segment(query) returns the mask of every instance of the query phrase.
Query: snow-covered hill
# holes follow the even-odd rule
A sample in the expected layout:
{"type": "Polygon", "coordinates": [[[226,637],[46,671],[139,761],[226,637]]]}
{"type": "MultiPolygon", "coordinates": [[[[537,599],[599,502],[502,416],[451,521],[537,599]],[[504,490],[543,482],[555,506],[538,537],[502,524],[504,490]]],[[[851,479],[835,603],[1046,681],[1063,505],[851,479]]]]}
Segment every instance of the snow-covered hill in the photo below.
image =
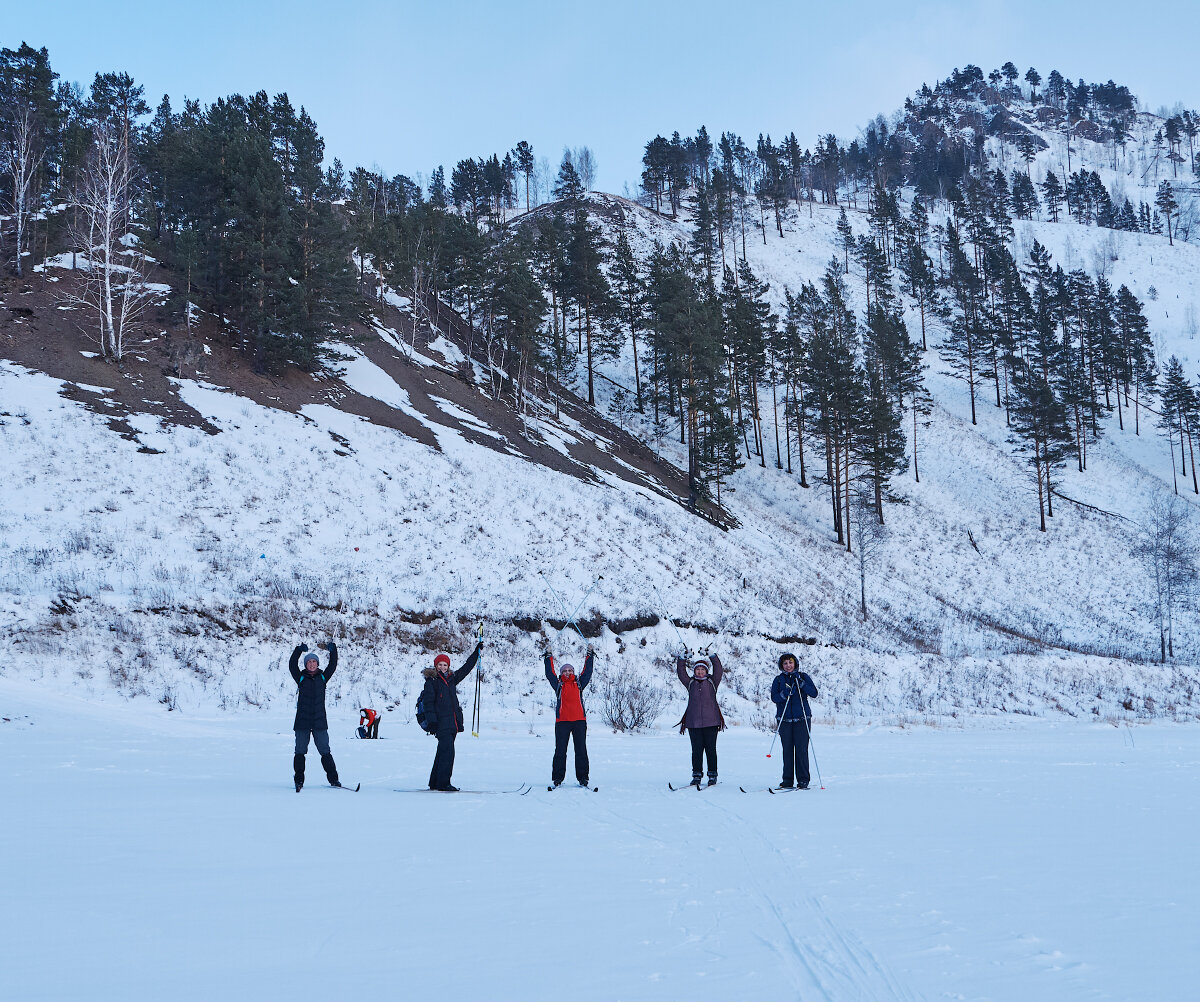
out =
{"type": "MultiPolygon", "coordinates": [[[[569,652],[579,645],[546,581],[587,620],[585,630],[614,667],[664,688],[681,638],[694,648],[712,643],[731,663],[731,718],[745,724],[765,720],[764,682],[781,650],[799,647],[804,666],[824,681],[823,712],[916,721],[977,712],[1194,717],[1198,700],[1189,669],[1200,657],[1200,628],[1193,614],[1176,625],[1177,667],[1148,664],[1156,648],[1146,568],[1132,555],[1151,498],[1173,488],[1168,447],[1145,420],[1139,433],[1110,421],[1083,474],[1067,471],[1051,532],[1038,532],[1032,483],[1008,441],[1002,411],[985,405],[972,426],[964,387],[943,372],[934,320],[925,364],[936,407],[922,443],[921,483],[903,477],[867,574],[868,619],[859,617],[859,565],[832,541],[824,495],[776,467],[769,407],[766,466],[748,462],[704,518],[685,510],[678,441],[626,409],[616,416],[673,467],[570,402],[556,419],[548,403],[519,418],[494,396],[493,372],[468,354],[461,323],[425,330],[407,300],[393,295],[380,326],[345,358],[340,377],[247,389],[229,367],[163,379],[151,350],[120,377],[94,359],[87,362],[99,386],[31,351],[28,288],[9,292],[0,340],[0,435],[9,472],[0,485],[0,602],[9,656],[0,669],[90,691],[149,697],[171,707],[257,707],[290,693],[281,659],[298,637],[338,636],[346,655],[335,698],[405,707],[431,650],[464,647],[478,619],[488,621],[498,713],[519,716],[546,712],[537,679],[537,648],[547,637],[569,652]]],[[[1200,247],[1151,235],[1036,220],[1016,222],[1014,254],[1023,261],[1036,239],[1064,266],[1102,272],[1143,299],[1161,359],[1175,353],[1193,373],[1200,247]]],[[[776,304],[841,256],[835,205],[790,206],[781,239],[751,201],[746,214],[745,256],[776,304]]],[[[592,212],[610,238],[624,228],[638,254],[691,235],[687,211],[674,221],[617,196],[593,194],[592,212]]],[[[1071,156],[1132,196],[1154,183],[1133,152],[1117,154],[1111,143],[1075,137],[1071,156]]],[[[1028,106],[1010,109],[1043,143],[1029,169],[1037,181],[1065,155],[1064,140],[1028,106]]],[[[597,383],[601,413],[612,411],[614,389],[633,382],[629,347],[597,383]]],[[[1012,145],[992,136],[986,146],[999,167],[1014,166],[1012,145]]],[[[857,310],[864,303],[853,265],[848,280],[857,310]]],[[[64,335],[62,351],[79,361],[80,348],[64,335]]],[[[864,213],[850,207],[851,226],[866,230],[864,213]]]]}

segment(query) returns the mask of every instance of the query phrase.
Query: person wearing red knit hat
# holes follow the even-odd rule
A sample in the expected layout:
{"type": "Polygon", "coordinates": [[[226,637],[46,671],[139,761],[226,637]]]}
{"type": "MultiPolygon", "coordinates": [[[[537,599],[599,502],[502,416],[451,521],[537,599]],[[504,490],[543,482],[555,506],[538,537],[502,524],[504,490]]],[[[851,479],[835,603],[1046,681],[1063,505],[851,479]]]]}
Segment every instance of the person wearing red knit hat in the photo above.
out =
{"type": "Polygon", "coordinates": [[[435,659],[433,668],[424,670],[425,683],[423,693],[423,704],[430,723],[428,730],[437,737],[437,749],[429,780],[429,789],[444,792],[459,792],[451,783],[455,753],[454,744],[458,733],[464,730],[463,712],[457,694],[457,687],[477,664],[482,647],[481,640],[459,671],[451,673],[451,661],[448,654],[440,652],[435,659]]]}
{"type": "Polygon", "coordinates": [[[544,655],[544,666],[546,679],[556,693],[555,748],[552,764],[552,783],[557,787],[565,778],[568,740],[574,743],[576,779],[582,787],[589,784],[589,762],[586,744],[586,714],[581,694],[591,681],[595,655],[589,644],[581,674],[577,678],[573,665],[565,664],[556,672],[554,658],[547,650],[544,655]]]}

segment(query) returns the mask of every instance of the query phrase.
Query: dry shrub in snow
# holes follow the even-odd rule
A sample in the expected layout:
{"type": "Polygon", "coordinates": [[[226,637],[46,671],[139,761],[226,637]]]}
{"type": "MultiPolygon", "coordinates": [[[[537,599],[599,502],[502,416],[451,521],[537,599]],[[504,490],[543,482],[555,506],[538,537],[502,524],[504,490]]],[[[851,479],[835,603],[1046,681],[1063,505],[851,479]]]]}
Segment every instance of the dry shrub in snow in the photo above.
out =
{"type": "Polygon", "coordinates": [[[644,730],[653,725],[665,707],[668,697],[666,690],[660,685],[646,679],[628,664],[600,677],[598,685],[602,720],[615,730],[636,732],[644,730]]]}

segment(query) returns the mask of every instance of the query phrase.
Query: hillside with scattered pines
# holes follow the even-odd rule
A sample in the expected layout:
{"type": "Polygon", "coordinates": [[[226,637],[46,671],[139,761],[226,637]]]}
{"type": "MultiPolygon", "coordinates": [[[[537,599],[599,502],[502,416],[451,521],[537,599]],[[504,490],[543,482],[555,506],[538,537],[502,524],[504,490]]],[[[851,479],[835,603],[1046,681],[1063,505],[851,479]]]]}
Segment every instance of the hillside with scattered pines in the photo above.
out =
{"type": "Polygon", "coordinates": [[[127,73],[99,73],[87,87],[58,78],[45,48],[0,49],[0,562],[4,673],[100,698],[153,698],[169,709],[251,710],[291,696],[280,664],[295,635],[334,635],[344,647],[333,699],[408,709],[431,650],[467,650],[480,619],[498,647],[488,683],[504,713],[538,719],[549,712],[533,683],[540,646],[593,644],[612,661],[599,697],[614,728],[643,726],[664,709],[673,656],[681,647],[718,649],[730,667],[730,722],[755,726],[771,719],[763,685],[782,650],[793,650],[830,693],[820,710],[834,718],[924,722],[996,714],[1192,719],[1200,712],[1195,445],[1200,421],[1198,113],[1181,107],[1148,111],[1126,87],[1004,67],[958,69],[849,138],[765,131],[753,138],[704,127],[628,140],[645,150],[638,191],[595,192],[595,155],[585,146],[549,160],[526,143],[406,177],[342,164],[302,105],[283,93],[155,103],[127,73]],[[654,712],[632,721],[630,702],[654,712]]]}

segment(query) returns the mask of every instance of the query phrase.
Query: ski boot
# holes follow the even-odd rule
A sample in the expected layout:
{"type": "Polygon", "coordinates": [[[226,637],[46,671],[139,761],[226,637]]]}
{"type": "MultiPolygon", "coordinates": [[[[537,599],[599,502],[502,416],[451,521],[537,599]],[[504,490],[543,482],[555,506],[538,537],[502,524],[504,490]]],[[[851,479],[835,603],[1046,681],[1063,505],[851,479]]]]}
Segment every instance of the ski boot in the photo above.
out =
{"type": "Polygon", "coordinates": [[[305,756],[296,754],[293,759],[295,789],[298,793],[302,788],[304,783],[305,763],[305,756]]]}
{"type": "Polygon", "coordinates": [[[709,773],[708,775],[707,786],[710,787],[717,785],[717,773],[709,773]]]}
{"type": "Polygon", "coordinates": [[[323,754],[321,757],[321,763],[324,768],[329,784],[334,787],[339,787],[341,786],[332,754],[323,754]]]}
{"type": "Polygon", "coordinates": [[[698,773],[693,773],[692,781],[689,785],[696,787],[698,790],[702,784],[702,778],[701,774],[697,772],[698,773]]]}

